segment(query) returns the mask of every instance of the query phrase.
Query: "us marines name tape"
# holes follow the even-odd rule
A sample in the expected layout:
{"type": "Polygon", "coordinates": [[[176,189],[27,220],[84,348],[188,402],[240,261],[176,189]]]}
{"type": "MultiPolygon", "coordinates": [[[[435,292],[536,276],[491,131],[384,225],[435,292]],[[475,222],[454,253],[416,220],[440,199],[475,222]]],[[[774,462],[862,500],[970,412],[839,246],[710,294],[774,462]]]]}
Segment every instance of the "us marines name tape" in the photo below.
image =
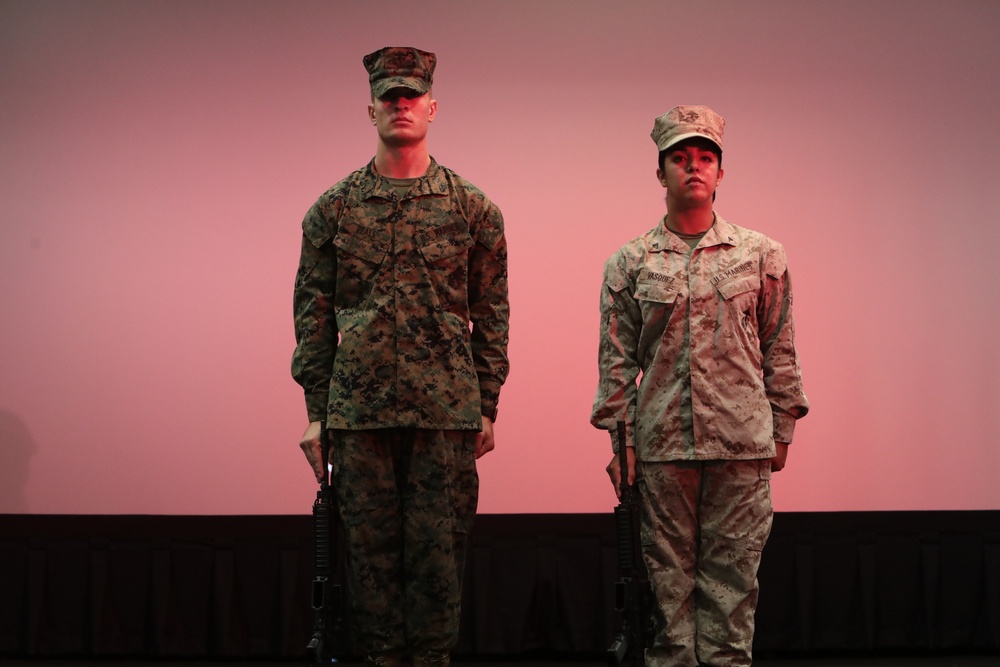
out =
{"type": "Polygon", "coordinates": [[[753,272],[755,267],[755,263],[749,260],[741,264],[717,275],[712,278],[710,282],[711,286],[716,286],[721,282],[741,275],[747,273],[753,272]]]}

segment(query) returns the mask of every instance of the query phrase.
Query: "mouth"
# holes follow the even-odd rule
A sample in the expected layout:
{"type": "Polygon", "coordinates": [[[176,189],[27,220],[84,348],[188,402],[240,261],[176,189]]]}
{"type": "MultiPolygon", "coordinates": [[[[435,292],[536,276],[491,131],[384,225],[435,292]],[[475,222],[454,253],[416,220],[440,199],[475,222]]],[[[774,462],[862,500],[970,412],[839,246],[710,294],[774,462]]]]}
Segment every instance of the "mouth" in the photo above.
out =
{"type": "Polygon", "coordinates": [[[689,178],[686,182],[687,185],[700,184],[704,184],[704,181],[702,179],[695,177],[691,177],[693,178],[689,178]]]}

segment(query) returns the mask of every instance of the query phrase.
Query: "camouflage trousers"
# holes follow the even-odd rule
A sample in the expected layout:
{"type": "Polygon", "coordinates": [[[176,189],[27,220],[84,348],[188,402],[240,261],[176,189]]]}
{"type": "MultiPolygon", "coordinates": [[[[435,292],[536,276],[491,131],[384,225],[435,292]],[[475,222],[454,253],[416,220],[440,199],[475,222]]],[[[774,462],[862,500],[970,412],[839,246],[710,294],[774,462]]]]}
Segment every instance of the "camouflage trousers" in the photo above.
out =
{"type": "Polygon", "coordinates": [[[758,591],[757,576],[762,550],[770,533],[772,518],[770,483],[771,470],[769,460],[742,461],[664,462],[639,462],[637,469],[638,486],[641,502],[641,534],[643,553],[656,603],[653,646],[646,651],[646,667],[737,667],[750,665],[758,591]]]}
{"type": "Polygon", "coordinates": [[[347,541],[347,581],[359,646],[367,655],[448,653],[458,641],[462,585],[468,535],[475,515],[479,485],[474,452],[476,432],[408,429],[385,429],[366,431],[332,431],[333,480],[347,541]]]}

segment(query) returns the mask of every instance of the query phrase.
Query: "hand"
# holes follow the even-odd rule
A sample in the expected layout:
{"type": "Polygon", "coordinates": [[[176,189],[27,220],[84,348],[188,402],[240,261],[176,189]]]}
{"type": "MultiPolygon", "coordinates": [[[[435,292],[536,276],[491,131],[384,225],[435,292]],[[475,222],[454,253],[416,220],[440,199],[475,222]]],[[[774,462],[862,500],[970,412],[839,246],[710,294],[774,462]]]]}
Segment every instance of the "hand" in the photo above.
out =
{"type": "Polygon", "coordinates": [[[772,472],[777,472],[781,470],[785,467],[788,453],[788,443],[776,442],[776,456],[771,459],[771,466],[772,472]]]}
{"type": "MultiPolygon", "coordinates": [[[[613,484],[616,495],[620,500],[621,494],[621,476],[619,455],[616,453],[606,468],[606,470],[613,484]]],[[[626,457],[628,470],[627,474],[628,486],[635,484],[635,453],[633,447],[626,447],[626,457]]]]}
{"type": "Polygon", "coordinates": [[[322,450],[320,440],[322,423],[318,421],[314,421],[309,424],[299,443],[300,448],[302,449],[308,462],[314,473],[317,482],[322,482],[328,472],[324,468],[322,458],[322,450]]]}
{"type": "Polygon", "coordinates": [[[495,447],[493,420],[486,416],[482,416],[482,429],[477,435],[475,445],[475,456],[477,460],[487,453],[491,452],[495,447]]]}

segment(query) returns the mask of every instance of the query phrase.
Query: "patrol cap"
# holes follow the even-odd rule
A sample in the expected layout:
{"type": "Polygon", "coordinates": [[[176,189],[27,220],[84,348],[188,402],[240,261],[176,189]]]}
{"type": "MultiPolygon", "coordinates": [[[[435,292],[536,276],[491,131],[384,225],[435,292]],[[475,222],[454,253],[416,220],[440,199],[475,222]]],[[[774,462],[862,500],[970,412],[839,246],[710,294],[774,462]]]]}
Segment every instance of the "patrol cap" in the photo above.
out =
{"type": "Polygon", "coordinates": [[[711,109],[705,106],[695,105],[681,105],[673,108],[655,119],[651,136],[661,152],[686,139],[693,137],[702,137],[711,141],[722,151],[722,139],[725,120],[711,109]]]}
{"type": "Polygon", "coordinates": [[[430,91],[436,60],[435,54],[410,47],[384,47],[365,56],[363,62],[368,73],[372,94],[376,97],[382,97],[388,90],[398,87],[405,87],[417,91],[420,95],[430,91]]]}

